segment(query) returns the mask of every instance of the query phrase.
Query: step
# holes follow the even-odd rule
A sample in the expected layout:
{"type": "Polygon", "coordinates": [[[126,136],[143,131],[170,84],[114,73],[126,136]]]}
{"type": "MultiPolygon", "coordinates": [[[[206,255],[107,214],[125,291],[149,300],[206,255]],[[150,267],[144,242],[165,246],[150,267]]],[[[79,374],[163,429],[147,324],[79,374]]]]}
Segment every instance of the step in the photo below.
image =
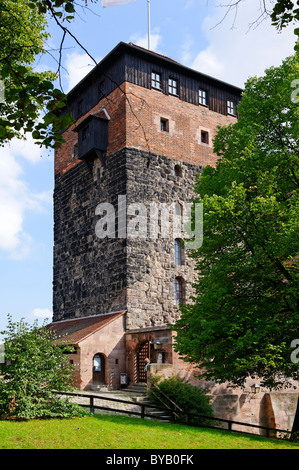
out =
{"type": "Polygon", "coordinates": [[[136,392],[145,393],[146,393],[147,389],[147,386],[142,384],[131,384],[125,389],[127,390],[136,392]]]}

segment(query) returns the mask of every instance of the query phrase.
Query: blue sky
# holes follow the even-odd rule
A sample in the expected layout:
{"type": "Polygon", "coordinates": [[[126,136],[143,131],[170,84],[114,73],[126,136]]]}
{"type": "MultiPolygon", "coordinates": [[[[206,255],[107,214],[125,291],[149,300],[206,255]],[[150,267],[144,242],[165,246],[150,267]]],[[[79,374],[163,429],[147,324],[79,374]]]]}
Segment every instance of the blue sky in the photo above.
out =
{"type": "MultiPolygon", "coordinates": [[[[0,150],[0,322],[0,332],[7,325],[7,313],[11,314],[14,321],[24,318],[31,324],[37,317],[41,323],[44,317],[51,319],[52,312],[53,194],[54,183],[53,170],[53,152],[37,147],[30,138],[25,142],[15,141],[0,150]]],[[[260,0],[243,0],[237,12],[233,11],[225,17],[228,8],[220,6],[230,1],[212,0],[151,0],[151,41],[152,49],[197,70],[242,87],[249,76],[262,75],[266,67],[279,65],[284,58],[293,53],[294,37],[292,25],[279,35],[268,19],[259,24],[254,22],[260,17],[260,0]]],[[[79,10],[75,21],[68,25],[70,30],[98,62],[121,41],[130,42],[147,47],[147,0],[137,0],[132,3],[103,9],[100,1],[90,4],[91,11],[79,10]]],[[[65,93],[74,86],[94,65],[91,58],[69,37],[64,44],[61,77],[65,93]]],[[[56,71],[57,65],[52,55],[56,58],[61,39],[61,32],[52,22],[48,27],[52,36],[48,41],[47,48],[53,52],[41,57],[37,65],[38,70],[50,69],[56,71]]]]}

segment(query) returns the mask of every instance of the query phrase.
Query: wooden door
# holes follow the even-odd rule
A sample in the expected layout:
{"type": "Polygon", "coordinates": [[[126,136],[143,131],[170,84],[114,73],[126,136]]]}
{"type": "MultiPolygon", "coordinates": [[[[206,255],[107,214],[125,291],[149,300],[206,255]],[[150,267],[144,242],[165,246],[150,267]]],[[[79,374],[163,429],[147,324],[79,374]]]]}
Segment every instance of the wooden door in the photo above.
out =
{"type": "Polygon", "coordinates": [[[144,359],[149,358],[150,352],[150,345],[149,341],[145,341],[145,342],[141,344],[137,351],[137,358],[136,356],[137,362],[137,374],[136,381],[139,382],[145,382],[147,381],[145,368],[146,363],[144,359]]]}

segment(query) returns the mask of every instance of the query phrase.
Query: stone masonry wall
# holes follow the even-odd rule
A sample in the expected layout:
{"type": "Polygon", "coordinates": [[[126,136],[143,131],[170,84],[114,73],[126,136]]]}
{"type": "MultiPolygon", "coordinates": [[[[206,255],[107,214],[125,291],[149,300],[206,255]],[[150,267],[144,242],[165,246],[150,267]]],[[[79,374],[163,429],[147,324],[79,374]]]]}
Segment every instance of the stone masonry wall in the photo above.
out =
{"type": "Polygon", "coordinates": [[[129,329],[159,326],[174,322],[180,316],[174,293],[174,277],[181,277],[185,280],[186,298],[192,293],[192,283],[194,279],[193,261],[186,256],[182,265],[176,265],[174,258],[173,213],[173,204],[179,203],[183,209],[184,202],[189,202],[193,194],[194,175],[200,171],[196,166],[157,155],[133,149],[127,149],[127,203],[143,203],[147,210],[147,236],[127,237],[127,307],[128,311],[127,320],[127,328],[129,329]],[[150,231],[150,207],[152,203],[156,204],[163,203],[169,212],[169,229],[164,235],[168,234],[168,238],[162,238],[161,233],[161,226],[157,237],[152,235],[150,231]],[[175,166],[178,162],[180,166],[181,176],[175,176],[175,166]]]}
{"type": "Polygon", "coordinates": [[[54,197],[54,264],[53,303],[54,321],[64,319],[123,310],[126,306],[126,239],[110,238],[101,239],[96,236],[95,229],[98,218],[95,214],[96,206],[103,201],[115,205],[117,201],[117,194],[124,194],[126,185],[125,176],[125,161],[122,154],[111,158],[107,157],[105,167],[98,158],[90,163],[81,162],[64,174],[56,175],[54,197]]]}
{"type": "Polygon", "coordinates": [[[90,162],[81,162],[64,174],[56,176],[54,199],[55,237],[54,260],[54,321],[126,309],[128,313],[127,328],[139,328],[163,325],[174,322],[180,313],[174,295],[174,277],[181,276],[186,282],[186,298],[190,295],[194,275],[191,261],[187,256],[181,267],[174,264],[174,240],[172,231],[172,204],[189,201],[193,193],[194,174],[200,170],[196,166],[181,162],[181,176],[175,176],[175,160],[132,149],[123,149],[111,155],[106,155],[104,165],[98,158],[90,162]],[[129,215],[131,204],[142,202],[148,210],[151,203],[164,203],[169,212],[169,238],[150,237],[149,210],[147,214],[147,236],[142,239],[136,231],[137,237],[118,237],[118,196],[126,196],[127,212],[127,222],[135,218],[129,215]],[[97,205],[103,202],[112,204],[115,210],[115,237],[100,239],[95,234],[96,223],[100,218],[95,213],[97,205]]]}
{"type": "MultiPolygon", "coordinates": [[[[171,234],[169,239],[159,237],[98,239],[95,234],[95,228],[98,218],[94,212],[99,203],[108,202],[117,208],[118,195],[126,195],[127,204],[142,202],[149,208],[150,203],[164,203],[170,208],[170,204],[188,202],[193,194],[194,175],[208,164],[214,165],[217,159],[212,150],[212,140],[218,126],[235,122],[235,118],[214,113],[206,107],[193,105],[172,96],[166,96],[154,90],[149,90],[126,82],[100,101],[90,112],[97,112],[105,107],[110,119],[108,126],[108,149],[102,160],[97,158],[88,162],[77,160],[74,155],[74,148],[77,138],[72,126],[64,132],[65,144],[55,153],[54,230],[54,265],[53,298],[54,320],[77,317],[128,309],[128,329],[163,325],[175,321],[180,312],[174,298],[174,277],[181,276],[186,284],[186,299],[192,293],[193,272],[191,260],[186,257],[184,264],[180,266],[174,265],[174,240],[171,234]],[[160,130],[160,118],[168,119],[168,132],[160,130]],[[209,140],[207,144],[201,142],[201,130],[209,132],[209,140]],[[175,177],[175,165],[180,165],[181,177],[175,177]]],[[[88,113],[77,120],[76,125],[86,117],[88,113]]]]}

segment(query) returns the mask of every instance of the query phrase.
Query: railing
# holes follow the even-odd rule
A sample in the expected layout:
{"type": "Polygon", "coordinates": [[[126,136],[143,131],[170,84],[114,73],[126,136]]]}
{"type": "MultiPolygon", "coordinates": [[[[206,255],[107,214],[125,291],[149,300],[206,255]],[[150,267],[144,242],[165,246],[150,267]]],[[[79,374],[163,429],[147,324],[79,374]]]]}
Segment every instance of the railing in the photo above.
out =
{"type": "Polygon", "coordinates": [[[173,417],[178,420],[180,420],[179,414],[176,412],[178,409],[178,411],[183,413],[183,410],[171,399],[155,384],[153,383],[152,382],[151,387],[157,392],[159,393],[155,394],[156,398],[166,407],[168,411],[172,413],[173,417]],[[171,403],[172,407],[173,405],[174,407],[176,411],[175,412],[166,402],[165,404],[165,400],[171,403]],[[160,395],[159,397],[159,394],[163,396],[164,400],[163,401],[160,395]]]}
{"type": "MultiPolygon", "coordinates": [[[[98,395],[89,394],[73,392],[62,392],[54,391],[55,394],[62,395],[89,398],[89,404],[78,404],[83,407],[89,408],[90,412],[94,413],[96,409],[128,414],[139,416],[142,418],[150,417],[151,418],[155,418],[153,415],[144,413],[146,408],[152,408],[156,410],[160,410],[165,412],[169,410],[167,410],[160,408],[155,405],[153,405],[130,401],[98,395]],[[129,410],[121,409],[121,410],[114,408],[101,405],[95,405],[94,400],[96,399],[108,401],[119,403],[126,404],[133,406],[138,406],[141,408],[140,412],[129,410]]],[[[167,418],[159,417],[159,419],[165,419],[167,418]]]]}
{"type": "Polygon", "coordinates": [[[54,391],[55,394],[69,396],[89,398],[89,404],[79,404],[80,406],[89,408],[91,413],[95,413],[96,409],[139,416],[143,419],[148,417],[149,418],[161,420],[166,419],[162,416],[156,417],[145,412],[146,408],[151,408],[158,409],[167,413],[171,414],[173,422],[190,426],[210,428],[246,434],[253,434],[249,432],[232,429],[233,425],[249,427],[265,431],[266,437],[270,437],[270,433],[274,433],[272,437],[284,437],[288,435],[290,440],[292,436],[292,431],[285,430],[237,421],[221,418],[210,417],[194,413],[189,413],[180,409],[180,414],[186,416],[184,420],[177,418],[177,411],[169,408],[158,408],[157,406],[146,403],[129,401],[121,399],[98,395],[74,392],[62,392],[54,391]],[[119,403],[137,406],[141,408],[140,412],[122,409],[121,410],[101,405],[95,405],[94,401],[97,399],[119,403]],[[207,422],[227,423],[227,428],[207,424],[207,422]],[[192,422],[192,418],[199,418],[204,420],[204,423],[192,422]],[[284,436],[277,436],[281,433],[284,436]]]}

